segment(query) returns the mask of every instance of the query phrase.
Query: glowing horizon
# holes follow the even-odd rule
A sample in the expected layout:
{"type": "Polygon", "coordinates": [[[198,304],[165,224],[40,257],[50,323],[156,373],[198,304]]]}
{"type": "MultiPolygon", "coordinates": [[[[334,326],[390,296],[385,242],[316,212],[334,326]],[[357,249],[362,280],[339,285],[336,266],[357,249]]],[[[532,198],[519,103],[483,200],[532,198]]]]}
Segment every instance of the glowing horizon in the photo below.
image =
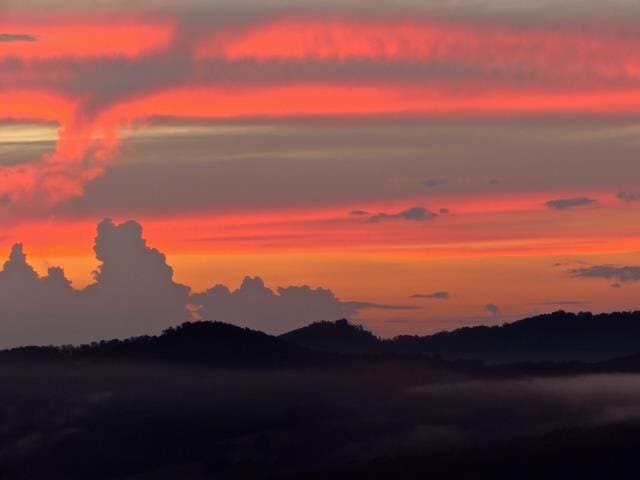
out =
{"type": "Polygon", "coordinates": [[[414,293],[453,291],[448,301],[422,301],[416,311],[364,311],[360,319],[385,335],[406,331],[424,332],[481,321],[499,322],[565,301],[567,308],[587,308],[597,311],[634,308],[640,279],[619,284],[606,278],[573,278],[554,266],[565,258],[587,265],[640,266],[640,168],[637,163],[640,108],[640,37],[629,23],[639,12],[622,6],[603,21],[586,6],[551,22],[556,7],[548,4],[533,16],[506,2],[480,16],[472,7],[452,9],[431,3],[369,11],[356,1],[350,8],[279,7],[211,8],[194,1],[179,6],[159,0],[146,8],[87,7],[82,2],[49,1],[50,13],[31,6],[10,6],[0,22],[0,217],[3,226],[0,253],[21,241],[39,274],[60,263],[77,289],[89,285],[95,262],[91,250],[96,224],[104,218],[139,221],[150,244],[166,254],[178,280],[197,292],[217,283],[236,284],[246,275],[259,275],[275,286],[307,284],[331,289],[341,299],[403,306],[414,293]],[[485,312],[486,304],[500,305],[501,316],[485,312]]]}

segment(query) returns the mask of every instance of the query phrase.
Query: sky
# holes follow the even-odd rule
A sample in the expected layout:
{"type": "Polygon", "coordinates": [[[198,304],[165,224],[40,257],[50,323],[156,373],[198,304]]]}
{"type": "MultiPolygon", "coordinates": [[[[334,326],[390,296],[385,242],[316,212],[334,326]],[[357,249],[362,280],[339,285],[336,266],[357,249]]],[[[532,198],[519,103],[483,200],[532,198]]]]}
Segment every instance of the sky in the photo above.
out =
{"type": "Polygon", "coordinates": [[[512,0],[340,2],[157,0],[136,1],[2,0],[0,14],[0,254],[9,259],[2,276],[6,291],[0,309],[9,320],[4,343],[92,340],[96,336],[151,333],[189,317],[224,320],[276,333],[317,320],[346,315],[381,335],[422,334],[468,325],[501,323],[557,309],[594,312],[637,309],[640,289],[640,42],[640,3],[627,1],[516,2],[512,0]],[[97,320],[80,328],[80,319],[117,301],[129,309],[97,320]],[[131,296],[123,288],[136,290],[134,277],[150,289],[131,296]],[[175,301],[169,309],[156,300],[163,292],[175,301]],[[51,301],[28,305],[33,294],[51,301]],[[105,241],[112,256],[98,253],[105,241]],[[78,320],[61,328],[64,316],[78,320]],[[107,282],[102,271],[117,272],[107,282]],[[67,293],[50,290],[53,282],[67,293]]]}

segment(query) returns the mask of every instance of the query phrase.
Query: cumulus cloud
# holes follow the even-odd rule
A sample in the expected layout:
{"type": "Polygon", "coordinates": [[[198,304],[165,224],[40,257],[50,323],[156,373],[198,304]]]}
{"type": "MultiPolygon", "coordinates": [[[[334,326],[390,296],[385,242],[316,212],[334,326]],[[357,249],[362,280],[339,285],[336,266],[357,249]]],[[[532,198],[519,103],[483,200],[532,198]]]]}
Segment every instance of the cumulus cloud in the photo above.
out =
{"type": "Polygon", "coordinates": [[[548,208],[559,211],[565,210],[578,207],[586,206],[594,204],[596,200],[590,198],[584,197],[574,197],[572,198],[556,199],[547,201],[545,204],[548,208]]]}
{"type": "Polygon", "coordinates": [[[502,314],[502,312],[500,308],[496,305],[492,303],[488,303],[490,304],[485,305],[485,310],[492,315],[497,317],[498,316],[502,314]]]}
{"type": "Polygon", "coordinates": [[[368,222],[377,223],[382,221],[391,220],[423,221],[429,221],[434,219],[439,215],[423,207],[413,207],[393,214],[381,212],[371,216],[368,222]]]}
{"type": "Polygon", "coordinates": [[[98,225],[94,248],[99,265],[94,274],[94,283],[81,290],[74,290],[60,267],[51,267],[46,276],[40,276],[29,264],[21,244],[15,244],[0,274],[0,348],[34,344],[84,343],[95,340],[157,333],[168,327],[193,318],[193,312],[205,319],[218,320],[265,331],[269,333],[280,333],[318,321],[357,317],[359,312],[366,309],[399,310],[420,309],[411,305],[392,305],[369,302],[341,301],[331,290],[304,285],[283,287],[272,290],[258,277],[246,277],[239,288],[234,291],[223,285],[217,285],[205,292],[191,295],[188,287],[174,282],[173,271],[160,251],[147,245],[141,225],[134,221],[117,224],[107,218],[98,225]]]}
{"type": "Polygon", "coordinates": [[[95,311],[94,316],[98,321],[109,325],[109,331],[118,336],[140,334],[157,331],[190,318],[186,306],[188,302],[189,288],[173,282],[173,269],[167,264],[165,255],[155,249],[148,246],[142,235],[144,231],[139,223],[132,221],[117,225],[110,220],[104,220],[99,225],[94,249],[97,259],[102,263],[94,273],[95,283],[83,290],[81,298],[86,304],[87,310],[95,311]]]}
{"type": "Polygon", "coordinates": [[[431,299],[446,300],[450,299],[450,295],[449,292],[443,291],[437,291],[432,293],[420,294],[421,293],[411,295],[411,298],[424,299],[431,299]]]}
{"type": "Polygon", "coordinates": [[[37,41],[37,37],[27,34],[16,34],[0,33],[0,43],[5,42],[7,43],[12,42],[33,42],[37,41]]]}
{"type": "Polygon", "coordinates": [[[142,236],[142,228],[136,221],[116,225],[109,219],[99,223],[94,250],[100,263],[94,274],[95,282],[79,292],[74,290],[60,267],[53,267],[42,277],[29,265],[21,244],[14,245],[0,276],[0,347],[6,347],[29,344],[78,343],[100,339],[154,333],[190,318],[187,308],[189,289],[172,281],[173,273],[162,253],[148,246],[142,236]]]}
{"type": "Polygon", "coordinates": [[[364,210],[352,210],[350,213],[350,215],[355,216],[366,216],[370,215],[370,213],[364,210]]]}
{"type": "Polygon", "coordinates": [[[573,277],[603,279],[617,281],[612,286],[617,289],[622,283],[635,283],[640,281],[640,266],[599,265],[588,267],[568,270],[573,277]]]}
{"type": "Polygon", "coordinates": [[[62,335],[56,336],[58,332],[67,332],[73,319],[76,295],[61,269],[56,267],[50,268],[47,275],[42,277],[29,265],[22,244],[15,244],[0,274],[0,343],[4,346],[19,345],[25,343],[49,343],[51,335],[62,341],[62,335]]]}
{"type": "Polygon", "coordinates": [[[640,193],[626,191],[622,191],[617,194],[618,199],[619,199],[625,202],[640,202],[640,193]]]}
{"type": "Polygon", "coordinates": [[[208,320],[217,320],[264,331],[275,334],[280,334],[316,321],[344,318],[355,318],[360,310],[372,308],[383,309],[411,309],[417,307],[388,305],[364,302],[351,302],[339,300],[331,290],[320,288],[312,288],[306,285],[300,286],[279,287],[275,291],[267,287],[261,277],[245,277],[239,288],[233,291],[223,285],[217,285],[206,291],[192,296],[192,301],[201,317],[208,320]]]}

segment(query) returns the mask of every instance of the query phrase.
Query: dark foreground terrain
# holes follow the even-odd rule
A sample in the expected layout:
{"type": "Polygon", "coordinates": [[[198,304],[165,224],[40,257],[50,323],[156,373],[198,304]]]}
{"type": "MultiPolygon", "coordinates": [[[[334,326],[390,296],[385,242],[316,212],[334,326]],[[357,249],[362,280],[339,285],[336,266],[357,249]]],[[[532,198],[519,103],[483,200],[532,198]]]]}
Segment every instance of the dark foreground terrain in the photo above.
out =
{"type": "Polygon", "coordinates": [[[170,330],[161,336],[100,343],[76,348],[25,348],[0,353],[0,479],[102,479],[375,478],[637,478],[640,471],[640,372],[635,355],[594,362],[525,362],[498,366],[477,361],[454,361],[440,356],[384,350],[377,339],[345,322],[316,324],[316,346],[305,345],[289,336],[275,337],[219,323],[196,323],[170,330]],[[333,347],[320,347],[322,334],[333,347]]]}

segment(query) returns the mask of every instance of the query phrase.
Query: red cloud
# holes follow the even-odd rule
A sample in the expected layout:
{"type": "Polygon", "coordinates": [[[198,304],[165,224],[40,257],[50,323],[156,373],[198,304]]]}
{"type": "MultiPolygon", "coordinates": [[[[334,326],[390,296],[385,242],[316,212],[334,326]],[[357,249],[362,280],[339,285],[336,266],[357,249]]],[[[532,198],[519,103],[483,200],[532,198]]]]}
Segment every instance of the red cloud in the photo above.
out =
{"type": "Polygon", "coordinates": [[[13,203],[26,202],[37,198],[39,202],[46,205],[80,194],[85,183],[102,174],[106,162],[117,150],[117,140],[112,130],[79,119],[80,103],[51,93],[34,91],[9,91],[0,93],[0,120],[29,121],[55,123],[59,126],[57,147],[54,151],[30,163],[10,166],[0,169],[0,197],[13,203]]]}
{"type": "Polygon", "coordinates": [[[578,93],[504,92],[485,91],[470,95],[460,95],[452,91],[405,86],[371,86],[353,87],[338,85],[295,85],[274,87],[202,88],[184,88],[164,91],[120,102],[91,119],[82,118],[81,103],[38,92],[12,92],[0,95],[0,103],[4,105],[0,118],[54,122],[60,125],[57,148],[54,152],[33,163],[3,168],[0,172],[0,194],[13,202],[37,197],[49,203],[80,195],[85,184],[103,173],[105,167],[117,150],[119,130],[126,126],[159,118],[214,119],[276,118],[308,116],[448,116],[469,117],[474,116],[584,114],[593,115],[616,114],[637,114],[640,110],[640,90],[578,93]]]}
{"type": "Polygon", "coordinates": [[[117,104],[99,117],[99,123],[118,124],[158,118],[229,119],[260,117],[333,116],[379,116],[383,115],[430,116],[475,116],[584,114],[595,115],[628,114],[640,114],[640,89],[634,90],[584,92],[494,91],[480,91],[464,94],[448,89],[423,88],[416,86],[392,86],[291,85],[274,87],[200,88],[184,88],[164,91],[117,104]]]}
{"type": "Polygon", "coordinates": [[[28,61],[37,60],[47,60],[61,58],[82,58],[113,57],[133,58],[165,49],[172,43],[175,29],[174,25],[164,22],[157,22],[134,20],[101,20],[75,18],[71,20],[33,20],[0,22],[0,32],[28,35],[35,41],[0,43],[0,59],[15,58],[28,61]]]}
{"type": "Polygon", "coordinates": [[[332,61],[368,60],[372,61],[451,62],[496,68],[515,69],[529,68],[553,76],[560,75],[591,74],[607,78],[614,77],[640,78],[640,38],[581,32],[504,26],[407,20],[293,19],[283,19],[231,31],[217,32],[195,47],[196,58],[223,58],[233,61],[251,59],[261,61],[311,60],[332,61]]]}
{"type": "MultiPolygon", "coordinates": [[[[187,119],[230,119],[335,116],[366,116],[479,117],[547,115],[637,115],[640,111],[640,88],[633,86],[562,90],[550,86],[533,75],[527,86],[517,82],[508,87],[492,81],[492,76],[425,82],[411,78],[387,78],[366,84],[324,80],[313,84],[293,78],[286,83],[248,84],[239,81],[222,86],[220,76],[207,77],[184,49],[172,49],[177,27],[172,23],[141,19],[57,19],[47,22],[30,19],[0,23],[0,32],[33,37],[35,41],[15,41],[0,43],[0,62],[12,57],[20,60],[0,81],[0,119],[46,122],[59,124],[59,139],[55,151],[32,163],[0,168],[0,198],[18,202],[36,197],[47,204],[81,194],[85,183],[100,175],[117,150],[119,131],[125,126],[164,117],[187,119]],[[26,77],[30,84],[48,86],[52,82],[65,93],[15,90],[26,77]],[[167,83],[158,82],[145,70],[151,65],[156,76],[179,64],[184,70],[167,83]],[[140,56],[153,53],[169,63],[137,62],[140,56]],[[104,72],[109,82],[96,81],[94,72],[104,72]],[[187,55],[189,62],[173,62],[179,55],[187,55]],[[83,78],[74,68],[79,65],[85,67],[83,78]],[[56,62],[60,58],[73,58],[75,62],[56,62]],[[73,66],[60,73],[59,66],[73,66]],[[118,88],[107,92],[114,82],[118,88]]],[[[569,78],[581,78],[586,73],[604,77],[620,76],[640,77],[640,49],[634,47],[638,39],[569,30],[543,30],[539,28],[442,23],[414,20],[392,21],[338,19],[286,20],[234,27],[194,45],[187,34],[182,45],[198,59],[215,57],[221,62],[218,69],[241,60],[263,61],[276,60],[283,64],[303,60],[330,62],[441,62],[513,69],[534,68],[546,75],[562,74],[569,78]]],[[[259,78],[261,65],[255,64],[255,74],[259,78]]]]}

